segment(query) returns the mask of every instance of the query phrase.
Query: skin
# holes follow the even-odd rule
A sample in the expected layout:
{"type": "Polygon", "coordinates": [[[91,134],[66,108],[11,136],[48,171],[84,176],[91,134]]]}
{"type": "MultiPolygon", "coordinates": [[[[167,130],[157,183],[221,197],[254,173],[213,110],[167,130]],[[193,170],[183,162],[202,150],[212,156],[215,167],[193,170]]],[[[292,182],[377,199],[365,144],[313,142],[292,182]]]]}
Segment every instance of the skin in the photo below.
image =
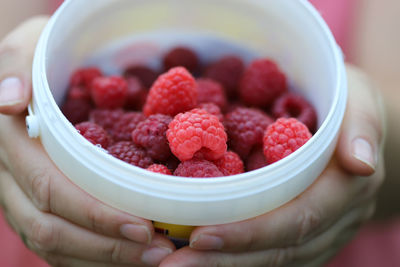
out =
{"type": "MultiPolygon", "coordinates": [[[[46,22],[45,16],[27,22],[10,33],[0,44],[0,79],[19,77],[22,83],[20,101],[0,105],[0,113],[10,115],[0,115],[0,194],[0,201],[7,219],[29,248],[53,265],[70,266],[118,266],[129,262],[133,266],[141,266],[146,259],[145,252],[158,247],[154,255],[160,256],[151,264],[164,266],[318,266],[330,259],[354,234],[361,225],[372,216],[376,203],[377,193],[384,179],[385,167],[384,157],[387,161],[396,154],[383,155],[384,136],[387,144],[394,144],[390,151],[397,154],[399,146],[391,139],[399,133],[397,128],[389,127],[386,135],[383,100],[396,93],[397,101],[400,96],[386,84],[394,85],[398,78],[394,74],[391,80],[383,79],[387,74],[372,65],[377,60],[370,59],[354,60],[367,71],[367,75],[354,66],[348,66],[349,88],[349,102],[336,152],[329,165],[313,185],[297,198],[272,212],[242,222],[216,226],[197,227],[192,234],[190,246],[176,251],[168,240],[155,234],[150,222],[113,209],[94,199],[69,182],[52,163],[38,141],[33,141],[27,137],[24,123],[25,109],[31,94],[30,79],[31,61],[34,45],[42,28],[46,22]],[[121,227],[126,224],[139,226],[127,237],[121,227]],[[355,149],[355,144],[362,144],[363,150],[355,149]],[[381,77],[386,83],[379,82],[381,77]]],[[[386,100],[387,125],[392,125],[399,107],[386,100]]],[[[372,57],[371,52],[377,50],[370,44],[365,44],[356,57],[372,57]]],[[[355,37],[355,43],[364,43],[379,31],[355,37]]],[[[366,18],[377,4],[370,0],[362,13],[366,18]]],[[[394,5],[397,0],[386,0],[394,5]]]]}

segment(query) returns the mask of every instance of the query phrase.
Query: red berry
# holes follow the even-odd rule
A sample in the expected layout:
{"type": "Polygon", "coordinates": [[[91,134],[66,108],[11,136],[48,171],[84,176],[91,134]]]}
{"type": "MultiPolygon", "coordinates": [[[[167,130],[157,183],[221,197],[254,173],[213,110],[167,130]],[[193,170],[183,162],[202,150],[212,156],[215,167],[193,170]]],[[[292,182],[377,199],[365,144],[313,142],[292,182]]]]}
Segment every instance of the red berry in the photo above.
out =
{"type": "Polygon", "coordinates": [[[220,121],[223,122],[224,117],[219,107],[213,103],[202,103],[198,105],[198,108],[203,109],[209,113],[213,115],[217,116],[220,121]]]}
{"type": "Polygon", "coordinates": [[[82,86],[73,86],[69,88],[67,94],[67,99],[79,99],[84,100],[89,102],[91,101],[91,97],[90,92],[86,87],[82,86]]]}
{"type": "Polygon", "coordinates": [[[240,107],[225,115],[224,120],[224,124],[226,128],[229,138],[229,144],[230,148],[241,156],[244,160],[250,152],[254,146],[262,144],[263,140],[263,135],[268,125],[270,125],[273,121],[268,115],[260,110],[253,108],[240,108],[240,107]]]}
{"type": "Polygon", "coordinates": [[[126,80],[128,87],[127,97],[126,100],[124,108],[130,110],[142,110],[143,106],[146,101],[148,91],[142,84],[138,78],[134,77],[130,77],[126,79],[126,80]]]}
{"type": "Polygon", "coordinates": [[[146,116],[159,113],[174,116],[179,113],[187,111],[193,108],[197,105],[197,93],[195,80],[189,72],[184,67],[176,67],[171,69],[166,73],[160,75],[151,88],[144,107],[143,110],[146,116]]]}
{"type": "Polygon", "coordinates": [[[290,118],[288,117],[296,118],[307,126],[311,132],[315,132],[317,120],[316,112],[313,106],[303,97],[299,95],[292,93],[286,93],[277,99],[274,104],[272,108],[272,114],[277,118],[283,117],[290,118]]]}
{"type": "Polygon", "coordinates": [[[224,176],[223,174],[214,163],[203,159],[190,159],[192,160],[185,161],[179,164],[174,173],[175,176],[188,177],[204,178],[215,177],[219,177],[224,176]]]}
{"type": "Polygon", "coordinates": [[[276,63],[267,59],[260,59],[252,62],[250,66],[245,71],[240,82],[239,91],[240,97],[243,102],[249,105],[260,107],[262,108],[267,107],[274,102],[274,100],[287,91],[286,75],[281,71],[276,63]]]}
{"type": "Polygon", "coordinates": [[[253,149],[248,156],[245,161],[245,165],[246,171],[250,171],[254,170],[267,166],[268,164],[265,158],[263,150],[263,147],[260,145],[253,149]]]}
{"type": "Polygon", "coordinates": [[[94,123],[90,122],[82,122],[74,126],[79,131],[79,133],[94,145],[99,145],[103,148],[107,148],[110,142],[110,139],[108,133],[100,126],[94,123]]]}
{"type": "Polygon", "coordinates": [[[132,133],[131,137],[134,143],[146,149],[148,153],[153,159],[163,161],[167,160],[171,155],[171,151],[168,144],[166,133],[169,124],[172,120],[171,116],[160,114],[156,114],[150,116],[146,119],[138,124],[132,133]]]}
{"type": "Polygon", "coordinates": [[[174,67],[180,67],[178,66],[184,67],[189,71],[193,73],[198,68],[199,62],[197,55],[194,51],[189,48],[185,47],[175,47],[167,53],[164,57],[163,61],[164,69],[168,70],[174,67]]]}
{"type": "Polygon", "coordinates": [[[227,136],[225,132],[224,127],[217,117],[201,109],[194,109],[188,112],[178,114],[169,125],[167,136],[172,153],[182,161],[192,159],[195,155],[210,160],[215,160],[223,156],[227,148],[227,136]]]}
{"type": "Polygon", "coordinates": [[[234,175],[239,174],[244,172],[244,166],[243,162],[239,156],[239,155],[232,151],[227,151],[221,158],[213,162],[215,163],[215,164],[222,173],[226,176],[234,175]]]}
{"type": "Polygon", "coordinates": [[[149,171],[151,171],[157,173],[168,175],[172,175],[171,171],[164,165],[160,164],[154,164],[150,165],[147,169],[149,171]]]}
{"type": "Polygon", "coordinates": [[[213,103],[219,106],[221,110],[225,109],[227,105],[227,100],[224,89],[221,84],[215,81],[210,79],[201,78],[196,80],[198,95],[198,103],[213,103]]]}
{"type": "Polygon", "coordinates": [[[157,72],[145,66],[139,65],[135,65],[128,67],[124,72],[124,77],[127,78],[134,77],[138,78],[145,87],[146,88],[150,88],[158,76],[157,72]]]}
{"type": "Polygon", "coordinates": [[[225,56],[208,66],[205,72],[205,77],[210,78],[220,83],[226,91],[227,96],[231,98],[236,96],[240,78],[244,70],[244,64],[242,59],[233,55],[225,56]]]}
{"type": "Polygon", "coordinates": [[[85,88],[89,89],[93,80],[98,77],[100,77],[103,75],[100,69],[95,67],[89,67],[87,68],[81,68],[76,70],[71,76],[70,81],[70,85],[71,87],[78,86],[82,86],[85,88]]]}
{"type": "Polygon", "coordinates": [[[123,116],[124,112],[122,109],[111,110],[103,109],[95,109],[90,112],[89,116],[89,120],[101,126],[107,131],[111,131],[112,127],[113,128],[114,124],[119,118],[123,116]]]}
{"type": "Polygon", "coordinates": [[[113,156],[128,163],[142,168],[146,168],[152,164],[153,164],[153,162],[151,158],[144,149],[139,147],[132,142],[128,141],[122,141],[115,144],[114,144],[108,148],[108,152],[113,156]]]}
{"type": "Polygon", "coordinates": [[[123,78],[116,76],[112,76],[108,77],[99,77],[94,79],[91,85],[91,92],[92,98],[94,102],[98,108],[107,109],[114,109],[123,107],[127,98],[128,90],[127,82],[123,78]]]}
{"type": "Polygon", "coordinates": [[[140,112],[129,112],[125,113],[115,121],[110,133],[111,136],[115,142],[122,141],[131,141],[132,132],[133,132],[138,124],[146,119],[146,117],[140,112]]]}
{"type": "Polygon", "coordinates": [[[61,110],[65,117],[74,125],[78,123],[83,122],[88,120],[90,111],[91,111],[92,107],[91,103],[86,100],[82,99],[67,99],[63,104],[61,108],[61,110]]]}
{"type": "Polygon", "coordinates": [[[268,163],[270,164],[275,162],[289,155],[295,151],[308,141],[312,136],[307,127],[301,122],[294,118],[280,118],[275,122],[268,127],[266,131],[263,139],[264,149],[264,154],[268,163]]]}

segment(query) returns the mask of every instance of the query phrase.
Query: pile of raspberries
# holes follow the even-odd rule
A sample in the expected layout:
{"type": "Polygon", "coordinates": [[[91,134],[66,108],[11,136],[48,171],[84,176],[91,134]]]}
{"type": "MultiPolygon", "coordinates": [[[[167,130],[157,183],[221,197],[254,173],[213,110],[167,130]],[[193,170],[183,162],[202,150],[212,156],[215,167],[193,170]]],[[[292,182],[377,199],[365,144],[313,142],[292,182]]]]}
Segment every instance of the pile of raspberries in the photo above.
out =
{"type": "Polygon", "coordinates": [[[201,63],[196,52],[187,47],[174,47],[162,57],[162,70],[155,70],[143,65],[134,65],[127,68],[121,76],[107,76],[97,67],[80,68],[72,74],[66,96],[61,108],[63,113],[83,137],[95,145],[100,146],[111,155],[130,164],[155,172],[170,175],[186,177],[216,177],[233,175],[257,169],[273,163],[289,155],[308,141],[316,130],[317,118],[314,107],[302,96],[289,91],[286,76],[273,60],[265,58],[255,60],[247,65],[237,55],[226,55],[208,64],[201,63]]]}

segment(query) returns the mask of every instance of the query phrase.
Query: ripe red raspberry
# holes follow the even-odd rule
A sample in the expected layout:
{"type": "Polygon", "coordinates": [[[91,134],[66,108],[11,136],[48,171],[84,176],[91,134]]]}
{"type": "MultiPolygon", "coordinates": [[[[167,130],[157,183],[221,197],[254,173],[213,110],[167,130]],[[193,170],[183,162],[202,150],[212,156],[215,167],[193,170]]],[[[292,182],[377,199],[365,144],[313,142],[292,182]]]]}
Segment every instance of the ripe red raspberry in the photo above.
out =
{"type": "Polygon", "coordinates": [[[174,172],[174,176],[189,177],[204,178],[215,177],[219,177],[224,176],[223,174],[214,163],[203,159],[190,159],[192,160],[185,161],[180,163],[174,172]]]}
{"type": "Polygon", "coordinates": [[[109,131],[111,136],[115,142],[124,141],[131,141],[132,132],[133,132],[138,124],[146,119],[146,117],[140,112],[126,112],[114,122],[112,129],[109,131]]]}
{"type": "Polygon", "coordinates": [[[205,71],[205,77],[210,78],[218,82],[225,88],[227,96],[231,98],[235,97],[237,94],[237,90],[239,83],[240,77],[242,76],[244,69],[244,64],[242,59],[233,55],[225,56],[209,65],[205,71]]]}
{"type": "Polygon", "coordinates": [[[171,171],[164,165],[160,164],[154,164],[150,165],[147,169],[149,171],[151,171],[157,173],[168,175],[172,175],[171,171]]]}
{"type": "Polygon", "coordinates": [[[253,108],[246,108],[240,107],[225,115],[224,120],[224,124],[226,128],[229,138],[229,147],[241,156],[244,160],[250,152],[254,146],[262,144],[263,140],[263,134],[266,129],[273,121],[268,115],[260,110],[253,108]]]}
{"type": "Polygon", "coordinates": [[[189,71],[193,73],[197,70],[199,63],[199,61],[197,55],[194,51],[189,48],[185,47],[176,47],[172,49],[164,56],[163,60],[164,70],[168,70],[174,67],[180,67],[178,66],[184,67],[189,71]]]}
{"type": "Polygon", "coordinates": [[[144,107],[143,110],[146,116],[159,113],[174,116],[179,113],[187,111],[193,108],[197,105],[197,93],[195,80],[189,72],[184,67],[176,67],[171,69],[167,72],[159,76],[151,88],[144,107]]]}
{"type": "Polygon", "coordinates": [[[63,104],[61,107],[61,110],[65,117],[74,125],[81,122],[87,121],[89,118],[89,114],[92,108],[92,107],[91,103],[86,100],[82,99],[67,99],[63,104]]]}
{"type": "Polygon", "coordinates": [[[135,77],[139,79],[145,87],[145,88],[149,89],[157,78],[159,74],[155,71],[145,66],[139,65],[134,65],[129,67],[124,71],[124,72],[123,76],[127,79],[131,77],[135,77]]]}
{"type": "Polygon", "coordinates": [[[82,122],[74,126],[79,131],[79,133],[94,145],[99,145],[103,148],[106,149],[108,146],[110,142],[110,138],[107,132],[100,126],[94,123],[90,122],[82,122]]]}
{"type": "Polygon", "coordinates": [[[248,156],[245,161],[245,167],[246,171],[250,171],[254,170],[267,166],[268,164],[264,155],[262,145],[253,148],[253,149],[248,156]]]}
{"type": "Polygon", "coordinates": [[[164,161],[168,159],[171,155],[171,151],[168,144],[166,133],[169,124],[172,120],[171,116],[160,114],[156,114],[150,116],[146,119],[138,124],[137,126],[131,134],[131,137],[134,143],[140,146],[145,148],[150,156],[155,160],[164,161]]]}
{"type": "Polygon", "coordinates": [[[127,98],[128,90],[127,82],[123,78],[116,76],[112,76],[108,77],[98,77],[94,79],[91,85],[91,92],[92,98],[94,102],[98,108],[107,109],[114,109],[123,107],[127,98]]]}
{"type": "Polygon", "coordinates": [[[264,154],[268,163],[270,164],[275,162],[287,156],[295,151],[308,141],[312,136],[307,127],[301,122],[294,118],[280,118],[275,122],[268,127],[266,131],[263,139],[264,149],[264,154]]]}
{"type": "Polygon", "coordinates": [[[317,118],[316,112],[314,108],[305,98],[300,95],[292,93],[286,93],[277,99],[274,104],[272,108],[272,114],[277,118],[284,117],[288,118],[290,117],[295,118],[305,124],[311,132],[315,132],[316,128],[317,118]]]}
{"type": "Polygon", "coordinates": [[[243,102],[249,105],[260,107],[262,108],[267,107],[273,103],[275,99],[288,90],[287,87],[286,76],[279,68],[275,62],[267,59],[260,59],[252,62],[250,66],[245,71],[240,82],[239,91],[240,97],[243,102]]]}
{"type": "Polygon", "coordinates": [[[142,168],[146,168],[150,166],[153,162],[151,158],[144,149],[139,147],[132,142],[128,141],[123,141],[116,143],[111,146],[108,148],[108,152],[113,156],[128,163],[142,168]]]}
{"type": "Polygon", "coordinates": [[[224,127],[217,117],[201,109],[194,109],[188,112],[178,114],[169,125],[169,129],[167,131],[167,137],[172,153],[182,161],[188,160],[193,158],[195,154],[208,160],[215,160],[223,156],[227,148],[227,136],[225,132],[224,127]]]}
{"type": "Polygon", "coordinates": [[[76,70],[71,76],[70,81],[70,85],[71,87],[78,86],[82,86],[85,88],[89,89],[93,80],[98,77],[104,76],[103,75],[100,69],[95,67],[89,67],[87,68],[81,68],[76,70]]]}
{"type": "Polygon", "coordinates": [[[67,95],[67,99],[78,99],[85,100],[89,102],[91,101],[91,97],[89,89],[83,86],[71,86],[68,90],[67,95]]]}
{"type": "Polygon", "coordinates": [[[227,105],[227,100],[224,89],[221,84],[211,79],[201,78],[196,80],[198,95],[198,103],[213,103],[219,106],[221,110],[225,110],[225,109],[227,105]]]}
{"type": "Polygon", "coordinates": [[[138,78],[134,77],[128,77],[130,78],[126,78],[127,86],[128,84],[128,90],[127,97],[124,108],[130,110],[142,110],[143,106],[146,101],[148,91],[142,84],[138,78]]]}
{"type": "Polygon", "coordinates": [[[206,110],[209,113],[213,115],[217,116],[220,121],[223,122],[224,118],[224,117],[219,107],[213,103],[202,103],[198,105],[198,108],[206,110]]]}
{"type": "Polygon", "coordinates": [[[94,109],[90,112],[89,117],[89,121],[93,122],[103,127],[108,132],[112,129],[114,124],[119,118],[123,116],[124,112],[122,109],[111,110],[103,109],[94,109]]]}
{"type": "Polygon", "coordinates": [[[214,163],[222,173],[226,176],[228,176],[243,173],[244,171],[244,166],[243,162],[239,156],[239,155],[232,151],[227,151],[221,158],[215,161],[214,162],[214,163]]]}

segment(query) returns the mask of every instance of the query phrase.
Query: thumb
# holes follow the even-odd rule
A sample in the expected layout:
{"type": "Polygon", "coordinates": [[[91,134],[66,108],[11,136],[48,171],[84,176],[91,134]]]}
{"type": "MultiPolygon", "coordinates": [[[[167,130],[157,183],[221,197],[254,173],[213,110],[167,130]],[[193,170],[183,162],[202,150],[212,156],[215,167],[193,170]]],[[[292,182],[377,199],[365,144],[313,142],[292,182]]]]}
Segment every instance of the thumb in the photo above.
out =
{"type": "Polygon", "coordinates": [[[337,149],[337,155],[343,167],[352,174],[366,176],[372,175],[377,167],[385,132],[384,107],[381,96],[372,83],[368,79],[366,75],[356,68],[348,65],[347,68],[349,91],[348,106],[344,119],[337,149]]]}
{"type": "Polygon", "coordinates": [[[48,16],[38,16],[24,22],[14,30],[7,35],[0,43],[0,113],[7,114],[17,114],[25,110],[31,98],[31,74],[33,57],[36,44],[41,32],[48,20],[48,16]]]}

